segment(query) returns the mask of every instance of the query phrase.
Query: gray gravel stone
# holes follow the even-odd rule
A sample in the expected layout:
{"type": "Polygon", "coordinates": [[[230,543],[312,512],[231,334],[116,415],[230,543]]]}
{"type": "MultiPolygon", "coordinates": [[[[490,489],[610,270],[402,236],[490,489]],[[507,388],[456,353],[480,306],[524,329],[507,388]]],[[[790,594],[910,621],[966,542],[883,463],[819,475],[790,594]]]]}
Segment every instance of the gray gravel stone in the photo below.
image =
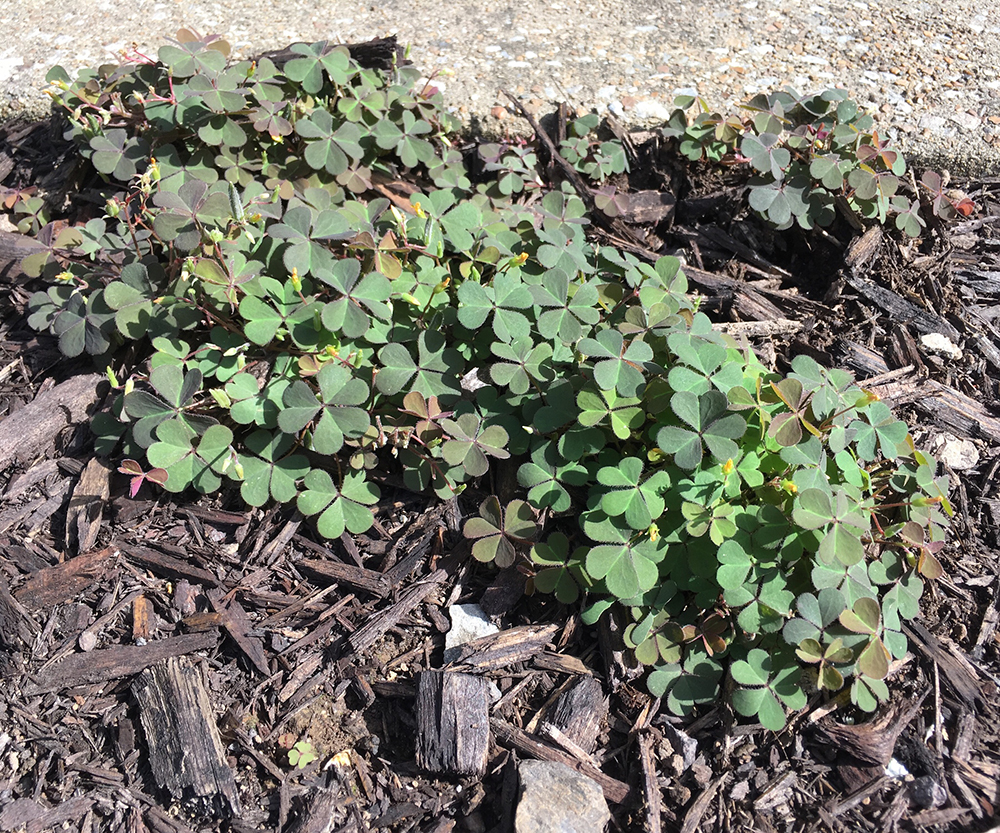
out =
{"type": "Polygon", "coordinates": [[[521,792],[515,818],[515,833],[601,833],[611,817],[601,787],[597,783],[562,763],[539,761],[522,761],[519,765],[521,792]]]}

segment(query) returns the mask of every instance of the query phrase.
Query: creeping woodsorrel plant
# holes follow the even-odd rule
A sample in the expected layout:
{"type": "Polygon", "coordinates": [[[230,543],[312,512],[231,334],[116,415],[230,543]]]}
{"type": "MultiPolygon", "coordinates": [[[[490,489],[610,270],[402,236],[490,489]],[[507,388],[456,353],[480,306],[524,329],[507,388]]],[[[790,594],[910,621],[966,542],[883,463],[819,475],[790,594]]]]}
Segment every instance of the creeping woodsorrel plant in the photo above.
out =
{"type": "MultiPolygon", "coordinates": [[[[48,75],[81,154],[105,180],[106,214],[64,231],[24,267],[51,285],[31,298],[31,325],[52,332],[68,357],[88,353],[104,364],[118,393],[110,410],[93,421],[99,453],[117,458],[125,472],[175,491],[238,488],[246,504],[293,503],[328,539],[369,529],[386,469],[400,470],[406,486],[450,498],[481,479],[495,462],[518,456],[522,497],[505,504],[490,495],[464,527],[475,559],[506,565],[521,560],[535,588],[570,604],[585,596],[585,617],[623,616],[627,645],[649,670],[648,687],[680,715],[717,697],[723,674],[732,674],[735,709],[776,729],[805,701],[805,678],[830,691],[849,685],[853,702],[870,711],[885,696],[889,661],[906,651],[901,620],[916,616],[924,578],[937,576],[948,501],[934,461],[914,448],[904,424],[846,374],[798,356],[786,377],[768,371],[749,348],[716,331],[689,294],[680,261],[668,256],[651,263],[587,240],[585,204],[568,190],[545,190],[530,149],[484,145],[479,152],[496,178],[472,187],[439,94],[411,68],[364,69],[341,46],[297,44],[287,64],[227,62],[223,42],[190,36],[159,52],[71,78],[58,67],[48,75]],[[375,186],[402,173],[427,184],[423,192],[389,200],[375,186]]],[[[758,130],[744,135],[741,148],[774,191],[796,181],[790,139],[812,177],[837,154],[872,152],[863,164],[898,166],[880,145],[848,142],[843,133],[813,131],[835,106],[839,123],[860,124],[839,97],[791,103],[780,97],[759,102],[758,130]],[[812,113],[804,131],[780,121],[798,107],[812,113]]],[[[589,139],[594,123],[583,119],[562,151],[595,182],[626,169],[621,148],[589,139]]],[[[884,214],[885,177],[839,169],[863,214],[884,214]]],[[[823,216],[828,202],[781,218],[776,197],[762,207],[777,224],[823,216]]],[[[731,123],[716,141],[735,142],[731,123]]]]}

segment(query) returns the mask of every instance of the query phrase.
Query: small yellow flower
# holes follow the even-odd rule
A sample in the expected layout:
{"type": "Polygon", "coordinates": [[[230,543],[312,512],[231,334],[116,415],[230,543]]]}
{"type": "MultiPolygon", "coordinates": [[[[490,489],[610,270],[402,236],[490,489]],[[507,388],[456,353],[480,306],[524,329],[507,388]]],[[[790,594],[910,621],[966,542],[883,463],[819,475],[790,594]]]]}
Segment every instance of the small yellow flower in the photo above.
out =
{"type": "Polygon", "coordinates": [[[296,292],[300,292],[302,288],[302,283],[300,278],[296,267],[293,267],[290,279],[293,288],[296,292]]]}
{"type": "Polygon", "coordinates": [[[734,464],[732,459],[730,458],[723,464],[722,469],[722,473],[727,476],[733,472],[734,468],[734,464]]]}
{"type": "Polygon", "coordinates": [[[420,202],[416,200],[413,204],[414,214],[415,212],[416,216],[422,219],[426,218],[426,214],[423,210],[420,202]]]}
{"type": "Polygon", "coordinates": [[[659,536],[659,530],[658,526],[655,522],[650,525],[649,529],[649,533],[650,539],[654,542],[658,540],[659,536]]]}

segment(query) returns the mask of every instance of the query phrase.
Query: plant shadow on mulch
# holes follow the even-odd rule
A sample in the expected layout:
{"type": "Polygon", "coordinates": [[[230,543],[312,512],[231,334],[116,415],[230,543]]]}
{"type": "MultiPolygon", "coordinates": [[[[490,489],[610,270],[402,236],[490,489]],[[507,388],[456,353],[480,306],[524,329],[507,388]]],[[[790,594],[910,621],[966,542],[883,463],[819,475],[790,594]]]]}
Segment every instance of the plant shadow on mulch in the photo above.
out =
{"type": "MultiPolygon", "coordinates": [[[[842,220],[824,233],[772,232],[746,213],[741,174],[678,163],[652,135],[631,136],[633,174],[614,183],[630,197],[619,219],[592,227],[594,239],[641,255],[679,253],[705,311],[779,370],[803,352],[828,366],[848,368],[906,419],[917,442],[950,462],[956,515],[941,578],[926,585],[922,617],[909,630],[911,652],[889,677],[893,700],[868,719],[819,696],[779,734],[736,720],[726,701],[680,721],[649,697],[616,648],[613,632],[582,626],[577,612],[548,597],[524,596],[524,575],[476,564],[460,532],[462,518],[503,485],[490,481],[448,503],[386,485],[372,532],[325,543],[290,507],[246,511],[234,489],[206,499],[176,499],[144,484],[131,499],[128,478],[94,455],[86,416],[104,404],[110,388],[87,362],[62,359],[54,340],[28,328],[23,311],[33,287],[17,266],[29,243],[0,231],[0,698],[0,829],[154,830],[512,831],[517,794],[516,762],[526,756],[568,761],[598,779],[612,808],[614,830],[984,830],[996,824],[1000,752],[997,724],[1000,491],[1000,338],[1000,179],[964,184],[979,214],[931,229],[916,243],[874,230],[862,235],[842,220]],[[485,775],[429,774],[416,765],[418,674],[441,667],[449,604],[478,603],[495,616],[511,642],[466,658],[465,667],[490,678],[500,695],[491,705],[492,738],[485,775]],[[173,787],[156,766],[173,707],[218,724],[224,751],[219,782],[173,787]],[[590,739],[543,731],[553,702],[588,676],[598,679],[611,707],[590,739]],[[934,355],[919,338],[940,333],[962,348],[962,357],[934,355]],[[150,699],[176,692],[157,722],[148,720],[150,699]],[[906,768],[907,778],[885,774],[891,758],[906,768]]],[[[0,187],[41,188],[72,223],[101,211],[57,124],[0,125],[0,187]]],[[[194,733],[180,752],[195,757],[207,739],[194,733]]]]}

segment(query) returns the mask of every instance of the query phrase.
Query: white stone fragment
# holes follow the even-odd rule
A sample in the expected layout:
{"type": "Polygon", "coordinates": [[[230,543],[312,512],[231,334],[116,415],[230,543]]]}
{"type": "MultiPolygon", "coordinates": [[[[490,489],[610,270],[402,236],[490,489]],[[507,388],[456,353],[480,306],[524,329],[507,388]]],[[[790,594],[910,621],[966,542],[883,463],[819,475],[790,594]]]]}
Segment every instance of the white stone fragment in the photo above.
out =
{"type": "Polygon", "coordinates": [[[935,438],[932,444],[932,450],[938,460],[957,472],[974,468],[979,464],[979,452],[974,443],[967,439],[961,439],[949,433],[944,433],[935,438]]]}
{"type": "Polygon", "coordinates": [[[661,103],[657,101],[649,99],[645,99],[637,102],[632,111],[636,119],[644,121],[646,120],[667,121],[670,116],[670,111],[661,103]]]}
{"type": "Polygon", "coordinates": [[[902,780],[908,777],[910,774],[906,767],[900,762],[896,758],[892,758],[889,763],[885,768],[885,773],[888,777],[902,780]]]}
{"type": "Polygon", "coordinates": [[[929,333],[921,336],[920,341],[925,350],[929,353],[937,355],[954,360],[958,360],[962,358],[962,350],[958,347],[945,335],[938,333],[929,333]]]}
{"type": "Polygon", "coordinates": [[[445,648],[444,659],[446,663],[451,661],[459,652],[459,647],[467,642],[497,633],[500,629],[491,622],[479,605],[473,604],[453,605],[447,609],[451,620],[451,628],[445,635],[445,648]]]}

